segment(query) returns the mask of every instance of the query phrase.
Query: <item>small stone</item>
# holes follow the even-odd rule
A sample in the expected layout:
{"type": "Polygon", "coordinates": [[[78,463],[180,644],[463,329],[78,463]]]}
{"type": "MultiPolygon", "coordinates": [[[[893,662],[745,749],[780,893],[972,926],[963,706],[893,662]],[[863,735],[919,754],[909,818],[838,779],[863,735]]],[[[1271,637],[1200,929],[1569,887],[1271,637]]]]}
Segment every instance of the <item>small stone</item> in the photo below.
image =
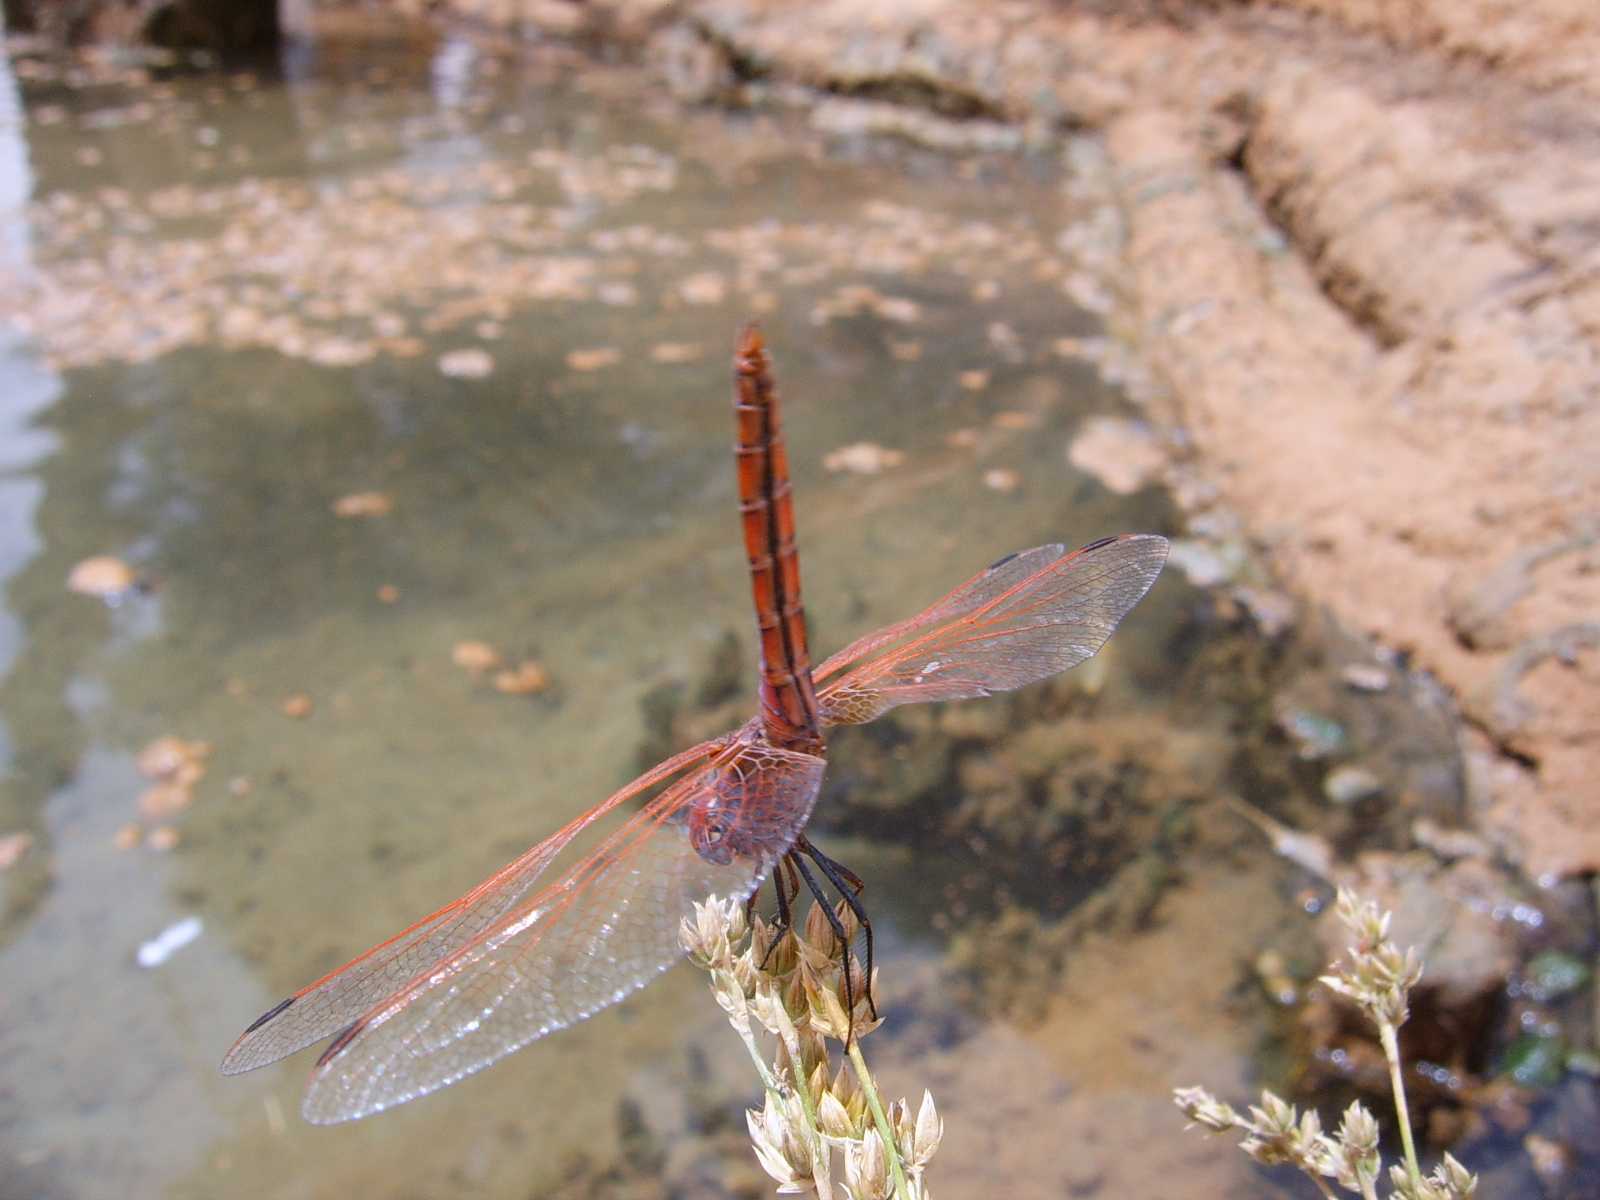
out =
{"type": "Polygon", "coordinates": [[[997,468],[985,472],[982,478],[985,486],[1002,494],[1014,492],[1020,485],[1020,478],[1016,471],[1002,468],[997,468]]]}
{"type": "Polygon", "coordinates": [[[1352,805],[1380,794],[1383,789],[1381,780],[1371,771],[1358,766],[1346,765],[1331,770],[1323,781],[1323,795],[1333,804],[1344,806],[1352,805]]]}
{"type": "Polygon", "coordinates": [[[120,559],[110,556],[94,556],[81,561],[74,566],[68,576],[67,586],[72,592],[106,599],[117,599],[138,586],[138,579],[133,570],[120,559]]]}
{"type": "Polygon", "coordinates": [[[158,784],[142,792],[138,800],[138,810],[143,818],[150,821],[168,820],[192,804],[192,794],[188,788],[175,784],[158,784]]]}
{"type": "Polygon", "coordinates": [[[380,603],[391,605],[397,603],[401,594],[399,588],[391,584],[383,584],[376,589],[376,597],[380,603]]]}
{"type": "Polygon", "coordinates": [[[1069,462],[1075,467],[1092,475],[1110,490],[1118,494],[1133,494],[1159,477],[1167,462],[1167,456],[1159,436],[1149,425],[1139,421],[1112,417],[1098,417],[1087,420],[1068,450],[1069,462]]]}
{"type": "Polygon", "coordinates": [[[237,776],[229,780],[227,787],[229,794],[236,798],[242,798],[248,796],[253,790],[253,783],[247,776],[237,776]]]}
{"type": "Polygon", "coordinates": [[[135,759],[136,769],[147,778],[160,781],[179,782],[184,786],[189,786],[204,774],[203,761],[211,753],[211,745],[203,741],[189,741],[175,736],[167,735],[154,740],[141,749],[135,759]]]}
{"type": "Polygon", "coordinates": [[[1344,747],[1347,737],[1342,726],[1332,719],[1310,711],[1293,707],[1282,707],[1275,714],[1276,723],[1296,744],[1300,758],[1311,760],[1328,757],[1344,747]]]}
{"type": "Polygon", "coordinates": [[[995,427],[1012,431],[1025,431],[1038,428],[1041,423],[1041,419],[1038,413],[1011,410],[1005,410],[995,414],[993,421],[995,427]]]}
{"type": "Polygon", "coordinates": [[[986,370],[972,369],[959,373],[958,382],[963,389],[974,392],[981,391],[988,387],[990,380],[990,373],[986,370]]]}
{"type": "Polygon", "coordinates": [[[119,852],[126,852],[138,847],[143,839],[143,831],[137,824],[129,823],[119,828],[113,838],[113,845],[119,852]]]}
{"type": "Polygon", "coordinates": [[[303,719],[312,713],[314,706],[311,697],[304,693],[296,693],[289,696],[282,701],[280,708],[284,715],[294,719],[303,719]]]}
{"type": "Polygon", "coordinates": [[[5,870],[15,866],[26,855],[33,845],[33,835],[26,832],[19,832],[0,836],[0,870],[5,870]]]}
{"type": "Polygon", "coordinates": [[[168,852],[177,846],[180,840],[180,835],[177,829],[171,826],[161,826],[151,831],[145,840],[145,844],[152,850],[159,852],[168,852]]]}
{"type": "Polygon", "coordinates": [[[1390,675],[1383,667],[1372,664],[1352,664],[1342,669],[1341,678],[1346,685],[1356,691],[1378,693],[1386,691],[1390,685],[1390,675]]]}

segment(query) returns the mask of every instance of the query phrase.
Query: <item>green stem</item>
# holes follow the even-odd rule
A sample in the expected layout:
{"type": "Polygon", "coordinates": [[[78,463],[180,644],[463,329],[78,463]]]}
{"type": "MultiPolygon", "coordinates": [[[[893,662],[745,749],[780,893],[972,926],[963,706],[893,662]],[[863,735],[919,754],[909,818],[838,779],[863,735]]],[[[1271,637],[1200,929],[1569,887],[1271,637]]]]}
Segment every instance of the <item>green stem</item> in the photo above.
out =
{"type": "Polygon", "coordinates": [[[790,1075],[799,1098],[804,1116],[812,1155],[814,1177],[819,1197],[831,1198],[831,1182],[828,1146],[819,1129],[817,1113],[804,1070],[800,1049],[798,1031],[781,1003],[775,1006],[780,1040],[790,1064],[790,1075]]]}
{"type": "Polygon", "coordinates": [[[872,1077],[859,1048],[859,1042],[852,1039],[849,1043],[847,1052],[866,1099],[877,1130],[884,1144],[894,1182],[896,1200],[910,1200],[909,1191],[900,1157],[899,1148],[882,1106],[872,1077]]]}
{"type": "Polygon", "coordinates": [[[1417,1158],[1404,1088],[1395,1027],[1387,1021],[1380,1019],[1378,1023],[1380,1038],[1389,1067],[1391,1083],[1404,1153],[1406,1169],[1414,1193],[1420,1194],[1422,1178],[1417,1158]]]}

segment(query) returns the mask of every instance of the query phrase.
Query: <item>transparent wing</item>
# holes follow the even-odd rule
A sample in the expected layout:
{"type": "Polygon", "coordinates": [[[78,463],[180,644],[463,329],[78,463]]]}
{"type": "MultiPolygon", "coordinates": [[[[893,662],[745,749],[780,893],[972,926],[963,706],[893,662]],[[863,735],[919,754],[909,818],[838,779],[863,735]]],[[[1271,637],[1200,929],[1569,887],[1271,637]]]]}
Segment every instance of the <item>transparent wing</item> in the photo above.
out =
{"type": "Polygon", "coordinates": [[[710,895],[744,899],[761,883],[775,858],[791,844],[808,818],[823,776],[823,759],[765,746],[734,743],[705,767],[656,797],[559,881],[520,904],[448,957],[376,1004],[335,1039],[318,1063],[303,1106],[308,1121],[330,1123],[369,1115],[458,1081],[548,1033],[564,1028],[627,996],[680,958],[679,921],[710,895]],[[720,863],[696,852],[687,835],[688,814],[715,798],[724,807],[750,805],[750,819],[739,826],[761,849],[720,863]]]}
{"type": "Polygon", "coordinates": [[[1046,545],[1000,560],[915,617],[865,637],[828,659],[814,676],[820,682],[855,662],[854,667],[819,691],[822,724],[861,724],[900,704],[979,697],[1024,686],[1075,666],[1097,652],[1157,578],[1167,558],[1168,542],[1157,535],[1123,535],[1090,544],[1069,554],[1061,544],[1046,545]]]}
{"type": "Polygon", "coordinates": [[[706,742],[664,761],[450,904],[299,991],[257,1019],[234,1044],[223,1060],[222,1072],[232,1075],[267,1065],[342,1030],[374,1006],[490,929],[522,898],[565,847],[590,824],[630,798],[711,757],[719,743],[706,742]]]}

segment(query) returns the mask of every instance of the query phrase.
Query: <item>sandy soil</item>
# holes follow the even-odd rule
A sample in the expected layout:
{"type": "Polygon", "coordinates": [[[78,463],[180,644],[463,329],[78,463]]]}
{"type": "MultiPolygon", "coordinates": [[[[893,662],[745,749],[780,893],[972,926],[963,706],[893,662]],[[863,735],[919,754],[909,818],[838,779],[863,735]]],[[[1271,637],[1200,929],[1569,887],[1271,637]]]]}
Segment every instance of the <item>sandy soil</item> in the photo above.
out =
{"type": "Polygon", "coordinates": [[[1154,4],[1134,18],[1128,6],[958,0],[821,0],[615,0],[582,8],[521,0],[460,0],[458,10],[527,32],[591,32],[638,41],[676,90],[711,97],[754,80],[771,91],[794,85],[936,112],[993,143],[996,125],[1037,135],[1087,129],[1110,153],[1126,225],[1119,287],[1123,330],[1166,386],[1149,403],[1191,455],[1186,499],[1197,515],[1237,517],[1290,588],[1438,676],[1460,705],[1477,818],[1507,856],[1536,880],[1600,868],[1600,829],[1591,779],[1600,761],[1600,216],[1600,128],[1591,63],[1600,57],[1600,13],[1582,0],[1552,0],[1506,12],[1491,0],[1384,5],[1351,0],[1296,0],[1276,6],[1154,4]]]}

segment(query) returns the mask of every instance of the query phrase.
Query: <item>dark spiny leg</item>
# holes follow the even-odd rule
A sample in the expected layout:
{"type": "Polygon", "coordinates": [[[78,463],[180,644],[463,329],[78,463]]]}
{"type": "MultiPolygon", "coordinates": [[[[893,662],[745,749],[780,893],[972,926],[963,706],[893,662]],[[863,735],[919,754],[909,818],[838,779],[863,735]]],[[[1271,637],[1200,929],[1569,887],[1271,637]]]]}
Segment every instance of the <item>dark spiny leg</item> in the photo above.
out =
{"type": "MultiPolygon", "coordinates": [[[[855,873],[824,854],[802,836],[796,843],[798,849],[812,859],[835,887],[860,924],[865,935],[866,945],[865,977],[866,981],[865,998],[873,1019],[878,1017],[872,992],[872,976],[874,960],[874,940],[871,922],[858,896],[864,888],[864,883],[855,873]]],[[[848,976],[848,946],[845,969],[848,976]]]]}
{"type": "Polygon", "coordinates": [[[792,854],[787,854],[777,862],[773,875],[773,881],[777,910],[773,939],[769,944],[759,965],[763,970],[782,937],[792,928],[793,920],[791,905],[798,895],[801,884],[794,868],[792,854]]]}
{"type": "MultiPolygon", "coordinates": [[[[842,972],[845,990],[845,1009],[849,1026],[845,1041],[848,1049],[853,1031],[853,1011],[854,1005],[853,984],[849,967],[850,944],[844,926],[814,875],[810,871],[803,860],[795,856],[792,861],[814,898],[841,947],[842,957],[842,972]]],[[[833,881],[833,874],[824,866],[824,873],[833,881]]]]}

